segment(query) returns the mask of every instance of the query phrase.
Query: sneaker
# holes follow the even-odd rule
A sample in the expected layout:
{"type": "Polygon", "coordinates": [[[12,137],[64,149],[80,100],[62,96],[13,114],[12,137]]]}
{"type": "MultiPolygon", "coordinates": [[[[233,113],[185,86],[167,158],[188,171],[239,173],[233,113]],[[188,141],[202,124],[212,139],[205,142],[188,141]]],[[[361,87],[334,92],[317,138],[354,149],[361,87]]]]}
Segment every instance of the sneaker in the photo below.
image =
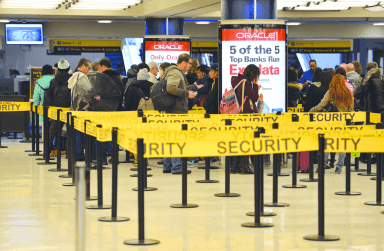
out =
{"type": "Polygon", "coordinates": [[[171,173],[171,170],[167,170],[163,169],[163,173],[171,173]]]}
{"type": "Polygon", "coordinates": [[[341,170],[337,167],[336,166],[335,173],[340,174],[341,172],[341,170]]]}
{"type": "Polygon", "coordinates": [[[326,164],[324,168],[327,169],[331,169],[331,168],[330,164],[326,164]]]}
{"type": "Polygon", "coordinates": [[[138,167],[138,163],[135,163],[131,166],[134,167],[138,167]]]}
{"type": "Polygon", "coordinates": [[[219,160],[219,158],[218,157],[214,157],[210,159],[210,161],[211,163],[216,162],[220,161],[219,160]]]}
{"type": "Polygon", "coordinates": [[[231,165],[230,168],[230,173],[232,174],[241,173],[241,171],[238,165],[236,163],[235,165],[231,165]]]}
{"type": "MultiPolygon", "coordinates": [[[[179,171],[172,171],[172,174],[182,174],[182,170],[177,170],[179,171]]],[[[187,170],[187,174],[190,174],[191,172],[191,170],[187,170]]]]}
{"type": "Polygon", "coordinates": [[[163,165],[164,163],[164,161],[162,160],[160,161],[158,161],[157,164],[159,165],[163,165]]]}
{"type": "Polygon", "coordinates": [[[241,170],[241,174],[254,174],[254,173],[248,164],[244,164],[246,165],[242,166],[241,170]]]}
{"type": "Polygon", "coordinates": [[[193,158],[190,160],[186,162],[191,165],[196,164],[198,164],[200,160],[200,159],[198,156],[197,158],[193,158]]]}

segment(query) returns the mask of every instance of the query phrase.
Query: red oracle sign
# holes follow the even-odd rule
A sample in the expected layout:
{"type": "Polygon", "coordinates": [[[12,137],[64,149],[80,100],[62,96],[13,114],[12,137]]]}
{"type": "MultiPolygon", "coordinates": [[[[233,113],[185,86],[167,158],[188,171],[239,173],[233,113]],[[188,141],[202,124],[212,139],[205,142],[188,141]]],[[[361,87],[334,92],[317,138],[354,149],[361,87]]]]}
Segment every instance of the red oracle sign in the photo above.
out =
{"type": "Polygon", "coordinates": [[[190,45],[190,43],[188,42],[167,41],[166,41],[146,41],[146,45],[145,50],[148,51],[189,51],[190,45]]]}
{"type": "Polygon", "coordinates": [[[285,41],[286,39],[286,30],[284,29],[223,29],[222,32],[222,41],[285,41]]]}

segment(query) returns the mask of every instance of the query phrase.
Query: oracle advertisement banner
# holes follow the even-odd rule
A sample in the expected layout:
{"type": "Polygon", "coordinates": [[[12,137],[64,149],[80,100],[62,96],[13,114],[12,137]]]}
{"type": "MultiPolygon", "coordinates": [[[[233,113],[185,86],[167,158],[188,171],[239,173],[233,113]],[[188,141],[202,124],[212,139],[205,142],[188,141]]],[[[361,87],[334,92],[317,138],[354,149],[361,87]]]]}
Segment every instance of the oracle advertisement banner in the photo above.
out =
{"type": "Polygon", "coordinates": [[[274,113],[278,111],[286,112],[286,95],[287,91],[286,78],[286,64],[287,60],[286,47],[286,29],[285,25],[274,25],[273,28],[264,28],[272,26],[255,25],[251,29],[249,24],[244,28],[238,27],[241,25],[223,25],[219,27],[219,34],[221,42],[220,56],[221,60],[220,77],[222,94],[231,88],[231,78],[243,73],[244,69],[250,64],[254,64],[259,67],[261,73],[258,83],[261,87],[258,94],[263,94],[264,108],[263,113],[274,113]]]}
{"type": "Polygon", "coordinates": [[[181,41],[174,40],[170,41],[158,40],[157,41],[151,40],[144,40],[145,48],[144,56],[144,60],[147,64],[152,61],[156,61],[159,65],[164,62],[172,63],[176,63],[179,55],[183,53],[187,53],[190,54],[190,41],[185,39],[181,41]]]}

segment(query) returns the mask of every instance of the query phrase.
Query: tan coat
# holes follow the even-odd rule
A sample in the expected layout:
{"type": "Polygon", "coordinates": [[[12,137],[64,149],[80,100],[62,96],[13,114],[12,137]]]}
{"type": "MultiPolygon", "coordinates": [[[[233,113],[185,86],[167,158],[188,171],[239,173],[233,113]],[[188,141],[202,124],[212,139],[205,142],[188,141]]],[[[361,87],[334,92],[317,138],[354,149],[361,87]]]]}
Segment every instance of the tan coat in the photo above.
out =
{"type": "Polygon", "coordinates": [[[344,106],[337,106],[334,102],[334,100],[331,100],[330,96],[329,95],[329,90],[328,90],[319,104],[311,109],[309,112],[320,112],[330,103],[338,107],[339,112],[353,112],[354,110],[354,104],[353,99],[352,99],[350,104],[342,105],[344,106]]]}

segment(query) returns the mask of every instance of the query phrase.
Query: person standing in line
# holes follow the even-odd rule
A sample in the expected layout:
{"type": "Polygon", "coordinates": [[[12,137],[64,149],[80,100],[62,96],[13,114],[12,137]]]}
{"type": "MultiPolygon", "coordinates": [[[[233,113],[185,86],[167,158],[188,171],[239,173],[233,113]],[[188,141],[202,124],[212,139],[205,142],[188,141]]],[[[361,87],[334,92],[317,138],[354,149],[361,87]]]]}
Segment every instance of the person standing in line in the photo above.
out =
{"type": "Polygon", "coordinates": [[[92,71],[94,71],[101,72],[100,67],[100,66],[99,62],[96,62],[92,63],[92,71]]]}
{"type": "Polygon", "coordinates": [[[346,77],[351,85],[352,84],[353,88],[354,87],[356,86],[360,78],[360,74],[355,71],[354,64],[351,63],[346,65],[346,77]]]}
{"type": "MultiPolygon", "coordinates": [[[[109,58],[104,58],[99,61],[100,67],[100,72],[101,72],[105,74],[113,80],[120,88],[120,93],[123,93],[124,91],[124,86],[119,72],[113,69],[112,68],[112,64],[109,58]]],[[[117,109],[117,111],[123,111],[123,106],[122,108],[123,101],[123,97],[121,96],[119,101],[119,105],[117,109]]]]}
{"type": "MultiPolygon", "coordinates": [[[[50,82],[54,77],[54,73],[53,69],[51,65],[45,64],[42,68],[42,75],[36,82],[36,86],[35,84],[33,99],[35,107],[36,106],[41,106],[43,105],[44,97],[44,90],[49,88],[50,82]]],[[[43,121],[43,115],[39,115],[39,121],[43,121]]]]}
{"type": "Polygon", "coordinates": [[[203,85],[203,87],[198,90],[197,101],[196,101],[198,105],[203,107],[208,97],[207,92],[209,89],[209,83],[208,83],[210,80],[209,72],[210,68],[205,65],[201,65],[197,68],[196,73],[198,78],[195,82],[199,85],[203,85]]]}
{"type": "MultiPolygon", "coordinates": [[[[178,114],[188,114],[188,99],[192,99],[196,96],[193,92],[202,87],[194,84],[187,86],[184,73],[189,69],[191,62],[191,58],[189,54],[184,53],[179,55],[177,62],[177,65],[172,65],[166,68],[165,72],[167,84],[167,92],[177,97],[174,105],[166,110],[165,113],[178,114]]],[[[163,158],[164,163],[163,168],[163,173],[182,174],[181,165],[181,158],[163,158]]],[[[189,170],[186,172],[191,173],[191,171],[189,170]]]]}
{"type": "MultiPolygon", "coordinates": [[[[317,68],[317,64],[315,60],[310,60],[309,64],[310,70],[304,72],[300,82],[303,84],[307,83],[308,82],[312,82],[312,80],[313,74],[316,68],[317,68]]],[[[307,87],[305,91],[307,92],[309,87],[307,87]]]]}
{"type": "Polygon", "coordinates": [[[159,71],[158,65],[157,63],[152,61],[153,62],[148,63],[148,68],[149,66],[150,70],[148,73],[149,75],[149,80],[147,81],[153,82],[151,83],[156,84],[158,81],[156,77],[159,71]]]}
{"type": "Polygon", "coordinates": [[[197,74],[197,68],[199,67],[199,63],[198,60],[194,59],[191,62],[191,66],[188,70],[186,76],[187,81],[187,85],[189,85],[193,84],[197,81],[198,77],[197,74]]]}

